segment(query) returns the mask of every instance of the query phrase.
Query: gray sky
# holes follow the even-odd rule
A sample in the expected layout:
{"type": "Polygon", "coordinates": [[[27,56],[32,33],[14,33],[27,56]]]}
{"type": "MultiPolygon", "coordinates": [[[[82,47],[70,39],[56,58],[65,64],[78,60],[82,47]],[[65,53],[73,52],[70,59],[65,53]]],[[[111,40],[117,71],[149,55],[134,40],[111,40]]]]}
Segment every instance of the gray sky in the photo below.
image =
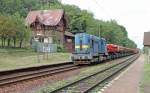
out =
{"type": "Polygon", "coordinates": [[[128,32],[129,38],[135,41],[139,48],[142,48],[143,44],[143,33],[147,31],[150,31],[150,0],[62,0],[63,3],[76,5],[80,7],[82,9],[86,9],[94,13],[95,18],[105,20],[115,19],[118,23],[122,25],[126,28],[128,32]]]}

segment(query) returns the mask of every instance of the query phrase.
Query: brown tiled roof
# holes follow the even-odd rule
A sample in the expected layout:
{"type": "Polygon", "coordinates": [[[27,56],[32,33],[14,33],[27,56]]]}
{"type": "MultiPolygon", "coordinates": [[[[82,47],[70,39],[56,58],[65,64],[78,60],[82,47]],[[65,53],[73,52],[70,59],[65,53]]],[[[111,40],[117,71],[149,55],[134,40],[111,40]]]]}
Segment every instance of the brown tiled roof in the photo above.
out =
{"type": "Polygon", "coordinates": [[[144,46],[150,46],[150,32],[144,32],[144,43],[143,41],[144,46]]]}
{"type": "Polygon", "coordinates": [[[26,24],[31,25],[34,21],[35,23],[36,19],[41,23],[45,25],[53,26],[57,25],[60,21],[64,13],[65,12],[61,9],[56,9],[52,10],[45,10],[31,11],[29,12],[26,18],[26,24]]]}

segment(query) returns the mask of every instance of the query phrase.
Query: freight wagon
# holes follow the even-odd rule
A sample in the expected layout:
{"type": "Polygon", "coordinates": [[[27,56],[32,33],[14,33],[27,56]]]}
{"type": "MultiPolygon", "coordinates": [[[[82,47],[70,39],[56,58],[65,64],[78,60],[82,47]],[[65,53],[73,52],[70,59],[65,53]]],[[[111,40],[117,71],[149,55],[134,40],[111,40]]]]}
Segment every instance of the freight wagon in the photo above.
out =
{"type": "Polygon", "coordinates": [[[91,35],[84,33],[80,33],[75,35],[75,49],[73,53],[72,52],[72,57],[71,57],[73,62],[76,64],[90,64],[94,62],[100,62],[105,60],[112,59],[125,56],[130,55],[136,53],[136,49],[134,49],[128,48],[113,44],[107,44],[105,39],[103,38],[98,37],[93,35],[91,35]]]}

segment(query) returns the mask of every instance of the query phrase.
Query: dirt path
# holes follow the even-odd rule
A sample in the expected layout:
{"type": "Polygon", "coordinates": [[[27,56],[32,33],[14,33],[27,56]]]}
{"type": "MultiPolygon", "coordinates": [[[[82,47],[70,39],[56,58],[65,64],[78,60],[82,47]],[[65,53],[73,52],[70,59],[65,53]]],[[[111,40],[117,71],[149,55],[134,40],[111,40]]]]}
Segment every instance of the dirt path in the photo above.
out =
{"type": "Polygon", "coordinates": [[[144,58],[144,56],[142,55],[137,59],[139,60],[137,60],[126,70],[111,82],[105,87],[98,92],[100,93],[139,93],[139,85],[141,78],[143,74],[144,58]]]}

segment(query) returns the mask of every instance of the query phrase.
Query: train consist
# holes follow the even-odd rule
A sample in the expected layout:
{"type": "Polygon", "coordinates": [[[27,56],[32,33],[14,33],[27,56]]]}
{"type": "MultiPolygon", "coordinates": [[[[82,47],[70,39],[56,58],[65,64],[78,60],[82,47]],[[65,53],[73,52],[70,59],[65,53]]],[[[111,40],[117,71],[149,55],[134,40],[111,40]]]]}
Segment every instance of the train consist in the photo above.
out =
{"type": "Polygon", "coordinates": [[[113,59],[125,56],[131,55],[136,53],[139,51],[136,49],[127,48],[125,47],[113,44],[107,44],[105,39],[104,38],[100,38],[96,36],[87,34],[85,33],[80,33],[75,35],[75,50],[73,54],[72,55],[72,61],[76,64],[90,64],[94,62],[100,62],[106,60],[113,59]]]}

